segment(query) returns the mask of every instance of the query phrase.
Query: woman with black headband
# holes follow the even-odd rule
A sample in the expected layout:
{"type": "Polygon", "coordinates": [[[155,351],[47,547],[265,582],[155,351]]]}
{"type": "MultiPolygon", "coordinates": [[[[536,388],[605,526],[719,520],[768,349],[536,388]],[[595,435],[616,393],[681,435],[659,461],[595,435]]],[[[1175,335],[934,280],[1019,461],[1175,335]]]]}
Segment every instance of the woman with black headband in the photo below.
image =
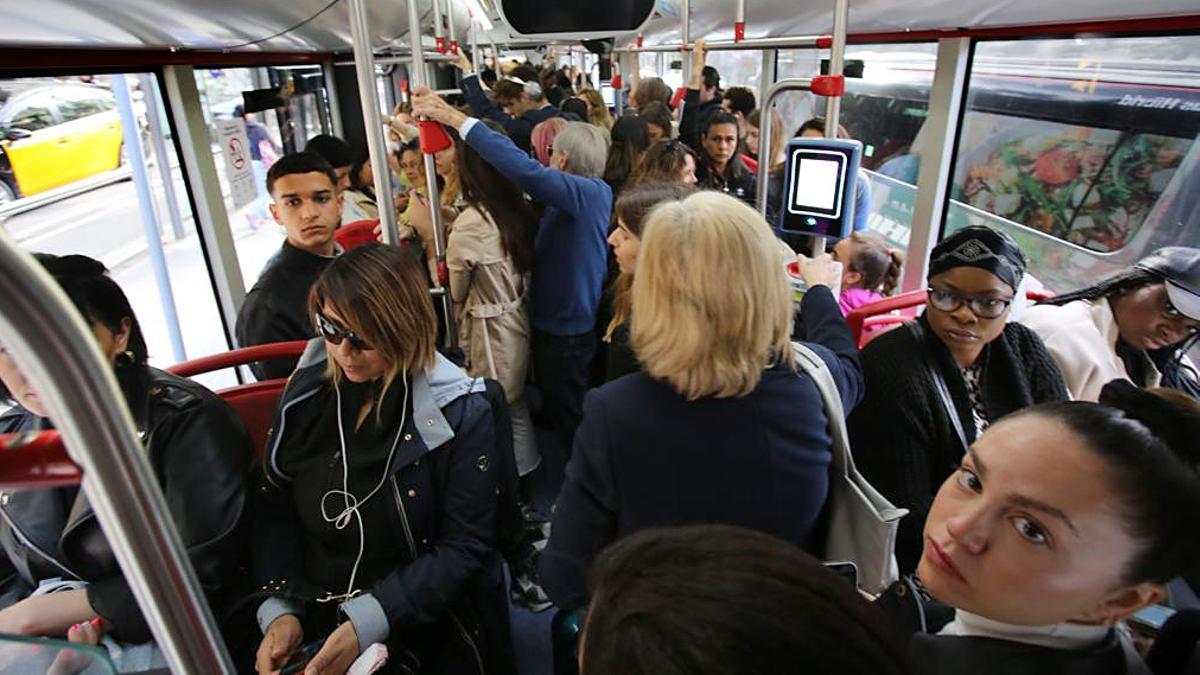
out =
{"type": "Polygon", "coordinates": [[[873,341],[861,354],[868,393],[849,419],[852,446],[859,467],[873,484],[896,505],[910,509],[911,513],[901,522],[897,553],[902,572],[912,571],[921,553],[921,529],[937,487],[957,467],[966,449],[989,424],[1010,413],[1037,403],[1065,400],[1068,396],[1057,366],[1037,335],[1025,326],[1005,322],[1025,271],[1025,257],[1010,236],[985,227],[968,227],[944,239],[932,252],[929,265],[929,300],[924,316],[873,341]]]}
{"type": "Polygon", "coordinates": [[[1029,310],[1022,322],[1038,333],[1058,363],[1073,399],[1096,401],[1104,384],[1115,379],[1126,379],[1141,387],[1164,386],[1200,396],[1195,371],[1185,354],[1195,342],[1200,328],[1200,250],[1186,247],[1168,247],[1159,250],[1116,275],[1090,287],[1053,298],[1029,310]]]}

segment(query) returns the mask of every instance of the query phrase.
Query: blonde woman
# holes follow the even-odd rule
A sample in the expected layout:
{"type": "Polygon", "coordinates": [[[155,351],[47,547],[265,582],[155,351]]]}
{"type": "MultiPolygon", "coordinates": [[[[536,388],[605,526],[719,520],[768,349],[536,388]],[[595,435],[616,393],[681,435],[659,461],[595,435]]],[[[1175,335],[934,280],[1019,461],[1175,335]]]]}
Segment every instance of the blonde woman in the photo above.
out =
{"type": "Polygon", "coordinates": [[[579,92],[579,97],[583,99],[588,106],[589,116],[589,121],[595,125],[611,131],[614,121],[607,105],[601,93],[594,89],[585,89],[579,92]]]}
{"type": "MultiPolygon", "coordinates": [[[[725,194],[703,192],[656,206],[644,223],[632,289],[631,341],[643,371],[609,383],[589,394],[554,514],[551,538],[541,558],[541,578],[548,594],[560,608],[575,608],[588,602],[585,574],[596,554],[615,539],[641,529],[668,524],[725,523],[767,532],[799,545],[807,544],[827,495],[831,444],[822,399],[814,383],[794,369],[791,342],[793,304],[777,242],[768,225],[754,210],[725,194]]],[[[829,289],[841,275],[837,265],[826,258],[801,261],[809,289],[801,308],[811,345],[829,365],[848,410],[860,399],[863,384],[854,342],[829,289]]]]}

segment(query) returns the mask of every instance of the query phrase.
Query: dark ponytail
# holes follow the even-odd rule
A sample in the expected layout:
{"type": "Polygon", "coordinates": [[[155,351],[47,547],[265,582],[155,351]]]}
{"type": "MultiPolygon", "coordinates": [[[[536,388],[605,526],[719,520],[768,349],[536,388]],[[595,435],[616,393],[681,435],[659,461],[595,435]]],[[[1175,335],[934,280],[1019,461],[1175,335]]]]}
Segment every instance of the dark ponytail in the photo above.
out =
{"type": "Polygon", "coordinates": [[[103,263],[90,257],[79,255],[58,256],[49,254],[34,254],[36,258],[62,288],[86,322],[100,324],[113,333],[121,333],[123,320],[129,319],[129,335],[126,349],[132,356],[132,365],[144,365],[148,358],[148,352],[140,325],[126,295],[109,274],[103,263]]]}
{"type": "Polygon", "coordinates": [[[862,274],[861,288],[873,291],[881,290],[884,295],[891,295],[898,286],[903,262],[903,253],[895,249],[888,248],[881,237],[873,233],[865,232],[853,232],[851,236],[851,259],[846,262],[851,270],[862,274]]]}
{"type": "Polygon", "coordinates": [[[1038,414],[1064,424],[1104,460],[1115,489],[1110,502],[1121,510],[1127,531],[1143,545],[1140,552],[1129,563],[1124,576],[1127,583],[1155,582],[1164,583],[1192,569],[1200,555],[1200,538],[1196,534],[1194,515],[1200,512],[1200,451],[1195,440],[1200,437],[1200,403],[1176,391],[1166,389],[1142,390],[1125,380],[1116,380],[1104,386],[1099,403],[1073,402],[1039,405],[1019,414],[1038,414]]]}

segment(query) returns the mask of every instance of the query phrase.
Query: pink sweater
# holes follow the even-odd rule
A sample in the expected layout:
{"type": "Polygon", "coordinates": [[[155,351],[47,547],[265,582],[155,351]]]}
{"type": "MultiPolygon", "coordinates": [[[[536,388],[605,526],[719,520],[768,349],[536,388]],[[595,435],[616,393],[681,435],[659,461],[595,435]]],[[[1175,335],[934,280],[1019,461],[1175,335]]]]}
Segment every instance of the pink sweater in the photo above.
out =
{"type": "Polygon", "coordinates": [[[860,307],[877,301],[882,299],[883,295],[876,291],[859,288],[851,288],[842,291],[839,297],[839,305],[843,316],[848,315],[851,311],[860,307]]]}

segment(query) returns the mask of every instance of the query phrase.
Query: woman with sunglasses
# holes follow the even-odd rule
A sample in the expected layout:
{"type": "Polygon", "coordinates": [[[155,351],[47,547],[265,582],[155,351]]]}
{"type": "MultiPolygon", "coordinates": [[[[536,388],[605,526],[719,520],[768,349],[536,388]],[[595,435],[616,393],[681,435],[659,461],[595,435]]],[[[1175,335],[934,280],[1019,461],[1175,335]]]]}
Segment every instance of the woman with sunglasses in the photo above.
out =
{"type": "Polygon", "coordinates": [[[927,310],[918,320],[893,330],[870,343],[861,354],[867,394],[848,419],[852,446],[859,467],[870,481],[896,505],[911,510],[901,523],[896,553],[903,573],[912,571],[922,551],[921,530],[936,489],[958,465],[966,449],[989,424],[1010,413],[1038,403],[1065,400],[1068,396],[1057,366],[1036,334],[1024,326],[1006,321],[1025,270],[1025,257],[1009,235],[984,227],[968,227],[949,236],[931,251],[927,310]]]}
{"type": "Polygon", "coordinates": [[[370,243],[347,252],[328,267],[309,293],[309,308],[320,336],[311,342],[283,393],[263,462],[264,483],[255,493],[252,552],[256,582],[268,597],[258,607],[257,618],[264,635],[255,660],[258,673],[278,672],[294,655],[316,651],[305,672],[342,674],[363,651],[374,643],[386,643],[394,672],[431,673],[511,672],[507,610],[500,556],[495,547],[499,459],[483,380],[472,379],[435,351],[436,318],[420,262],[398,248],[370,243]]]}
{"type": "Polygon", "coordinates": [[[1038,333],[1060,366],[1070,393],[1077,400],[1096,401],[1103,386],[1113,379],[1126,379],[1141,387],[1164,386],[1200,396],[1194,368],[1185,354],[1196,341],[1200,324],[1200,250],[1186,247],[1170,247],[1161,249],[1114,276],[1088,288],[1058,296],[1030,309],[1021,321],[1038,333]]]}

